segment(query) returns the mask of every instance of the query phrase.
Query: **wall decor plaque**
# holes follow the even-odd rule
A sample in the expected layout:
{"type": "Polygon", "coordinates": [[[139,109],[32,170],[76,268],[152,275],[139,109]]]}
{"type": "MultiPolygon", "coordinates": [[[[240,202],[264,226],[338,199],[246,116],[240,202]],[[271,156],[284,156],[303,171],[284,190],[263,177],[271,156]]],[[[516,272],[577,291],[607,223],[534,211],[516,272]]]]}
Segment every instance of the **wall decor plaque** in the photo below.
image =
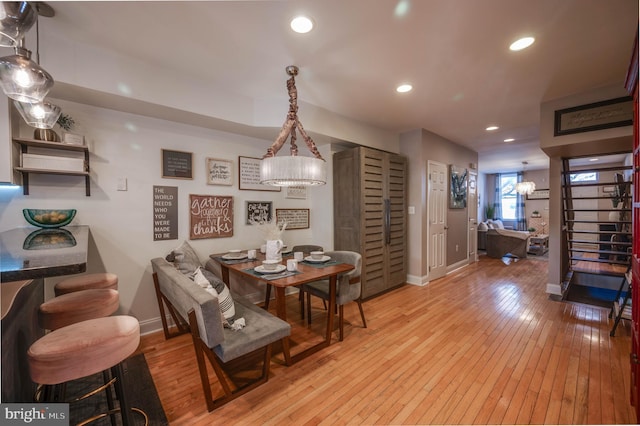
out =
{"type": "Polygon", "coordinates": [[[535,190],[526,196],[527,200],[538,200],[549,199],[549,189],[539,189],[535,190]]]}
{"type": "Polygon", "coordinates": [[[153,229],[154,241],[178,239],[178,187],[166,186],[153,186],[153,229]]]}
{"type": "Polygon", "coordinates": [[[286,230],[301,229],[308,229],[310,226],[310,209],[276,209],[276,222],[278,223],[287,222],[286,230]]]}
{"type": "Polygon", "coordinates": [[[233,162],[228,160],[212,158],[206,158],[206,162],[207,184],[212,185],[225,185],[229,186],[233,184],[233,162]]]}
{"type": "Polygon", "coordinates": [[[246,222],[248,224],[262,224],[266,223],[271,222],[273,214],[272,202],[260,201],[246,201],[246,215],[247,213],[246,222]]]}
{"type": "Polygon", "coordinates": [[[190,193],[190,239],[220,238],[233,236],[233,196],[227,196],[195,195],[190,193]]]}
{"type": "Polygon", "coordinates": [[[554,124],[554,136],[559,136],[564,135],[632,125],[633,115],[633,102],[632,98],[627,96],[564,109],[555,111],[554,124]]]}
{"type": "Polygon", "coordinates": [[[162,149],[162,178],[189,179],[193,179],[193,172],[192,153],[187,152],[162,149]]]}
{"type": "Polygon", "coordinates": [[[239,190],[248,190],[267,191],[280,192],[282,188],[269,185],[264,185],[260,183],[260,158],[256,158],[239,156],[238,166],[239,174],[239,190]]]}

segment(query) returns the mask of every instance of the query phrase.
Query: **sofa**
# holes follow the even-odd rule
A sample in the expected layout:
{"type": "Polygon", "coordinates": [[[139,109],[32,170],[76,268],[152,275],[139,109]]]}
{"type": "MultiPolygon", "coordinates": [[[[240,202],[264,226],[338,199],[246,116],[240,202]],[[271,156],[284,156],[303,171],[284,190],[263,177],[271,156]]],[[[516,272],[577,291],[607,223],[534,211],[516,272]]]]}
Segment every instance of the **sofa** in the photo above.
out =
{"type": "Polygon", "coordinates": [[[506,229],[501,220],[489,220],[478,225],[478,248],[486,250],[488,256],[494,258],[501,258],[507,255],[512,255],[521,258],[526,258],[529,245],[530,232],[524,231],[517,231],[510,229],[506,229]]]}
{"type": "MultiPolygon", "coordinates": [[[[164,258],[159,257],[151,260],[154,284],[164,332],[167,339],[186,333],[191,333],[208,410],[210,411],[234,399],[268,380],[272,344],[290,335],[291,329],[289,324],[257,306],[240,296],[230,293],[222,303],[233,306],[233,316],[237,324],[241,318],[243,327],[233,327],[230,319],[224,317],[230,310],[223,311],[219,302],[227,292],[216,294],[216,291],[210,291],[192,279],[193,274],[179,262],[171,262],[164,258]],[[240,385],[229,383],[223,372],[227,363],[237,358],[252,355],[262,356],[262,370],[260,375],[252,381],[244,382],[240,385]],[[209,360],[219,380],[223,395],[214,398],[209,380],[204,357],[209,360]],[[167,311],[173,320],[176,329],[168,327],[167,311]]],[[[223,283],[208,270],[207,276],[217,285],[223,283]]],[[[191,251],[191,260],[198,257],[191,251]]],[[[197,267],[196,271],[202,272],[203,268],[197,267]]],[[[187,251],[192,250],[186,242],[187,251]]],[[[193,261],[191,267],[197,266],[193,261]]]]}

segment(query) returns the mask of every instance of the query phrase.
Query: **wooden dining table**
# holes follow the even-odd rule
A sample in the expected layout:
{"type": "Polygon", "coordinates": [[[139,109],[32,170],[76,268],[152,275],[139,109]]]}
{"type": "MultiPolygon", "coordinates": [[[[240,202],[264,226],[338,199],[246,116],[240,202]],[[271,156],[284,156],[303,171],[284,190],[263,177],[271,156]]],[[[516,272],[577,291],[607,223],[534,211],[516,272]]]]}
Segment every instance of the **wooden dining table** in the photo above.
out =
{"type": "MultiPolygon", "coordinates": [[[[246,259],[240,260],[225,260],[222,254],[211,254],[210,257],[220,265],[222,279],[230,288],[230,270],[243,277],[257,281],[264,282],[275,289],[276,309],[276,315],[283,320],[287,321],[285,294],[287,288],[299,286],[306,283],[321,280],[328,279],[330,284],[330,296],[328,301],[326,331],[324,340],[294,355],[290,354],[290,340],[287,336],[282,341],[285,363],[289,366],[309,356],[330,345],[332,338],[334,314],[336,305],[336,292],[338,276],[354,269],[353,265],[342,263],[308,264],[299,261],[297,265],[298,269],[295,274],[274,279],[270,274],[259,274],[252,269],[261,265],[265,255],[258,252],[258,257],[253,260],[246,259]]],[[[286,265],[286,257],[283,257],[282,265],[286,265]]]]}

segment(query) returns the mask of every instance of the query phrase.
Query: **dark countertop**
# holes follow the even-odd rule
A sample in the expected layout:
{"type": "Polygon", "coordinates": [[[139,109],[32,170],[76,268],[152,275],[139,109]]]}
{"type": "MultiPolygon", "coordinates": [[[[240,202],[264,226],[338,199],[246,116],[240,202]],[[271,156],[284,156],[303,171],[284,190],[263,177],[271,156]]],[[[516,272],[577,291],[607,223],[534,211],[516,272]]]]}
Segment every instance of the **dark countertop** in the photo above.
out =
{"type": "Polygon", "coordinates": [[[89,226],[68,226],[54,229],[44,229],[33,227],[16,228],[0,233],[0,283],[81,273],[86,271],[88,252],[89,226]]]}

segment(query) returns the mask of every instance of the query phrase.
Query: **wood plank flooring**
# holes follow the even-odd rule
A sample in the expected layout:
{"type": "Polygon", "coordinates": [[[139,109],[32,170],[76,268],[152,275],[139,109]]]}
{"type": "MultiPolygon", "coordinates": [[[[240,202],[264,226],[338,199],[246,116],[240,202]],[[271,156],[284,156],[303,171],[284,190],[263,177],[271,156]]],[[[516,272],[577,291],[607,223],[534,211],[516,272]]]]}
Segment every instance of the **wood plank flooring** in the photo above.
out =
{"type": "MultiPolygon", "coordinates": [[[[337,329],[332,346],[290,367],[283,366],[281,353],[275,352],[269,382],[209,414],[206,409],[190,335],[165,341],[161,332],[143,336],[140,350],[144,352],[166,414],[172,425],[251,424],[293,425],[390,424],[635,424],[635,414],[629,403],[630,374],[629,370],[630,324],[619,325],[615,338],[609,336],[611,322],[606,309],[549,300],[546,294],[547,262],[531,259],[508,262],[481,256],[480,261],[421,287],[407,285],[363,304],[369,328],[363,329],[356,303],[345,306],[345,341],[337,342],[337,329]]],[[[293,321],[292,341],[301,340],[312,331],[320,331],[326,317],[321,302],[315,300],[311,330],[300,320],[297,295],[288,296],[289,321],[293,321]]],[[[218,391],[217,382],[211,372],[214,393],[218,391]]]]}

